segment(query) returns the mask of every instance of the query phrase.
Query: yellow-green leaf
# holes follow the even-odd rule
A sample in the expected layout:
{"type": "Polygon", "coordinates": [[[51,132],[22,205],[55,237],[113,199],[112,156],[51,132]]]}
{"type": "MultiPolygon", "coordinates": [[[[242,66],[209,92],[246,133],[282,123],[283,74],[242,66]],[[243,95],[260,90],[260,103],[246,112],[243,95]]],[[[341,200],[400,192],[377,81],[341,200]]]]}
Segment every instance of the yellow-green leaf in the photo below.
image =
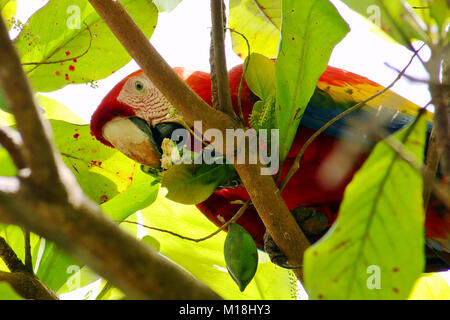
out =
{"type": "MultiPolygon", "coordinates": [[[[379,142],[363,166],[356,174],[346,189],[337,220],[327,234],[305,252],[304,263],[305,284],[310,299],[405,299],[409,296],[412,286],[423,270],[425,261],[424,254],[424,215],[422,195],[423,182],[421,174],[399,156],[386,142],[379,142]]],[[[426,121],[424,116],[413,126],[409,126],[391,136],[404,144],[404,150],[419,161],[423,160],[425,141],[426,121]]]]}

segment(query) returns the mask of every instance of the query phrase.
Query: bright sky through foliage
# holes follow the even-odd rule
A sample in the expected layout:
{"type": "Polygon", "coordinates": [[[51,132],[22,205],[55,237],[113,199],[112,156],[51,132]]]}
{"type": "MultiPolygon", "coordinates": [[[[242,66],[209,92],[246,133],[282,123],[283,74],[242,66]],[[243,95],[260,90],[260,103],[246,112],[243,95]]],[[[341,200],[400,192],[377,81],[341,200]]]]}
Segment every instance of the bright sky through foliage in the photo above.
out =
{"type": "MultiPolygon", "coordinates": [[[[151,39],[152,44],[171,66],[181,66],[196,70],[209,71],[210,15],[209,0],[185,0],[170,13],[160,13],[156,30],[151,39]]],[[[346,5],[336,0],[332,0],[340,13],[350,26],[351,31],[332,53],[330,64],[360,74],[386,86],[396,77],[396,72],[385,66],[385,61],[398,69],[402,69],[411,57],[411,53],[405,48],[370,33],[370,26],[363,18],[347,9],[346,5]]],[[[88,121],[90,116],[106,93],[119,81],[125,76],[139,68],[135,62],[131,61],[128,65],[106,79],[98,81],[98,88],[94,89],[85,84],[70,85],[60,90],[44,94],[63,103],[78,114],[88,121]]],[[[396,84],[393,90],[421,106],[425,105],[430,99],[426,86],[403,79],[396,84]]],[[[33,12],[45,4],[48,0],[18,0],[17,11],[18,20],[26,21],[33,12]]],[[[241,59],[235,55],[231,48],[231,41],[227,35],[226,51],[228,68],[243,63],[241,59]]],[[[408,73],[417,77],[425,78],[427,74],[419,62],[415,61],[411,66],[408,73]]],[[[426,59],[428,53],[424,48],[422,55],[426,59]]]]}

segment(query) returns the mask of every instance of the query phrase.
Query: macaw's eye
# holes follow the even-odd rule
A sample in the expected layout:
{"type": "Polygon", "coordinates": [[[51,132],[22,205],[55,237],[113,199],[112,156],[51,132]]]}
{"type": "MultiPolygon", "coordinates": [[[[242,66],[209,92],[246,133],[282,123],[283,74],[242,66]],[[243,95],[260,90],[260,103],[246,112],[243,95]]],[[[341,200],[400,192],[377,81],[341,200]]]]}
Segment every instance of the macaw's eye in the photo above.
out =
{"type": "Polygon", "coordinates": [[[143,83],[141,81],[137,81],[136,80],[135,85],[136,90],[141,91],[144,87],[143,83]]]}

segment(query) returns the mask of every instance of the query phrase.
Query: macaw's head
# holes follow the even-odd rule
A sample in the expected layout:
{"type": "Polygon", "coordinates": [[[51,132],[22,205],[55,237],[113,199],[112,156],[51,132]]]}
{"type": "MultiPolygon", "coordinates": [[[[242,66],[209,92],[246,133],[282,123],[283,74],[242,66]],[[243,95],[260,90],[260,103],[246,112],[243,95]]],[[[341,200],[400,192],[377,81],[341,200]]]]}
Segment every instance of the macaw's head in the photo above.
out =
{"type": "Polygon", "coordinates": [[[165,137],[170,139],[174,130],[182,127],[177,118],[168,118],[170,104],[160,91],[155,87],[143,71],[139,70],[129,75],[117,84],[102,101],[92,116],[90,125],[91,129],[91,134],[105,145],[116,148],[130,158],[144,165],[154,168],[159,168],[162,154],[161,145],[165,137]]]}

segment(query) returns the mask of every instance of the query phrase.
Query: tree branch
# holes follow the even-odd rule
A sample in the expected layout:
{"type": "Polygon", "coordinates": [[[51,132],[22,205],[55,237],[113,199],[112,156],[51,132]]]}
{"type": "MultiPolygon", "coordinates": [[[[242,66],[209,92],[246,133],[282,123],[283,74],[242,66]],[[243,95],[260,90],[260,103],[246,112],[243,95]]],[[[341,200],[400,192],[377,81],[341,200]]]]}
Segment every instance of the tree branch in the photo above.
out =
{"type": "MultiPolygon", "coordinates": [[[[172,69],[157,52],[120,3],[112,0],[88,0],[131,56],[139,65],[152,82],[182,115],[188,124],[193,125],[195,120],[202,120],[203,131],[212,128],[218,129],[224,134],[229,129],[243,128],[243,124],[224,113],[212,108],[201,99],[172,69]]],[[[296,223],[294,218],[283,200],[272,176],[260,174],[262,168],[262,164],[242,164],[235,167],[245,186],[265,226],[277,245],[287,256],[291,265],[298,265],[302,264],[304,252],[310,244],[296,223]]],[[[227,150],[221,145],[217,146],[215,140],[213,144],[218,150],[227,150]]],[[[297,269],[296,274],[301,278],[301,273],[297,269]]]]}
{"type": "Polygon", "coordinates": [[[15,291],[25,298],[30,299],[58,300],[57,295],[37,278],[34,274],[29,272],[27,266],[19,259],[14,251],[2,237],[0,237],[0,256],[10,271],[11,273],[0,271],[0,281],[5,281],[11,284],[15,291]]]}
{"type": "Polygon", "coordinates": [[[9,283],[14,289],[17,293],[26,299],[43,300],[59,300],[56,294],[42,283],[35,276],[23,271],[9,273],[9,272],[0,271],[0,281],[5,281],[9,283]]]}
{"type": "Polygon", "coordinates": [[[211,74],[212,96],[213,107],[227,114],[231,117],[235,118],[236,116],[234,112],[231,99],[225,53],[224,38],[225,32],[224,23],[225,17],[223,0],[211,0],[211,18],[212,22],[211,41],[210,56],[211,74]]]}
{"type": "MultiPolygon", "coordinates": [[[[445,90],[445,86],[449,84],[448,77],[445,76],[446,72],[443,72],[444,76],[442,79],[444,86],[440,85],[441,68],[441,64],[443,57],[445,60],[445,49],[438,46],[432,47],[432,56],[429,61],[425,64],[430,76],[429,90],[432,97],[432,102],[435,107],[435,112],[433,126],[435,130],[436,147],[437,155],[441,162],[441,169],[442,173],[445,178],[444,182],[449,185],[450,181],[450,161],[449,112],[449,108],[450,100],[448,94],[448,90],[445,90]]],[[[444,62],[444,69],[446,64],[444,62]]]]}
{"type": "MultiPolygon", "coordinates": [[[[0,35],[0,62],[2,62],[2,67],[0,71],[0,85],[2,86],[6,103],[15,117],[18,130],[21,134],[24,148],[28,151],[29,158],[25,166],[31,169],[31,180],[37,184],[43,181],[59,181],[58,165],[58,160],[55,149],[51,143],[52,136],[51,131],[47,122],[43,122],[39,110],[35,107],[35,102],[34,97],[31,93],[31,88],[25,74],[21,67],[20,62],[2,20],[0,35]]],[[[50,193],[59,196],[60,186],[54,185],[50,193]]]]}
{"type": "Polygon", "coordinates": [[[104,216],[99,207],[84,195],[74,176],[63,163],[52,142],[48,122],[41,117],[34,99],[30,86],[21,66],[19,58],[9,38],[7,29],[0,18],[0,81],[7,104],[15,116],[18,128],[23,140],[23,146],[31,157],[27,165],[31,172],[29,177],[25,176],[10,178],[1,177],[0,206],[0,217],[38,234],[55,243],[79,261],[86,264],[133,299],[220,299],[218,295],[178,266],[162,257],[158,253],[120,229],[116,224],[104,216]]]}

